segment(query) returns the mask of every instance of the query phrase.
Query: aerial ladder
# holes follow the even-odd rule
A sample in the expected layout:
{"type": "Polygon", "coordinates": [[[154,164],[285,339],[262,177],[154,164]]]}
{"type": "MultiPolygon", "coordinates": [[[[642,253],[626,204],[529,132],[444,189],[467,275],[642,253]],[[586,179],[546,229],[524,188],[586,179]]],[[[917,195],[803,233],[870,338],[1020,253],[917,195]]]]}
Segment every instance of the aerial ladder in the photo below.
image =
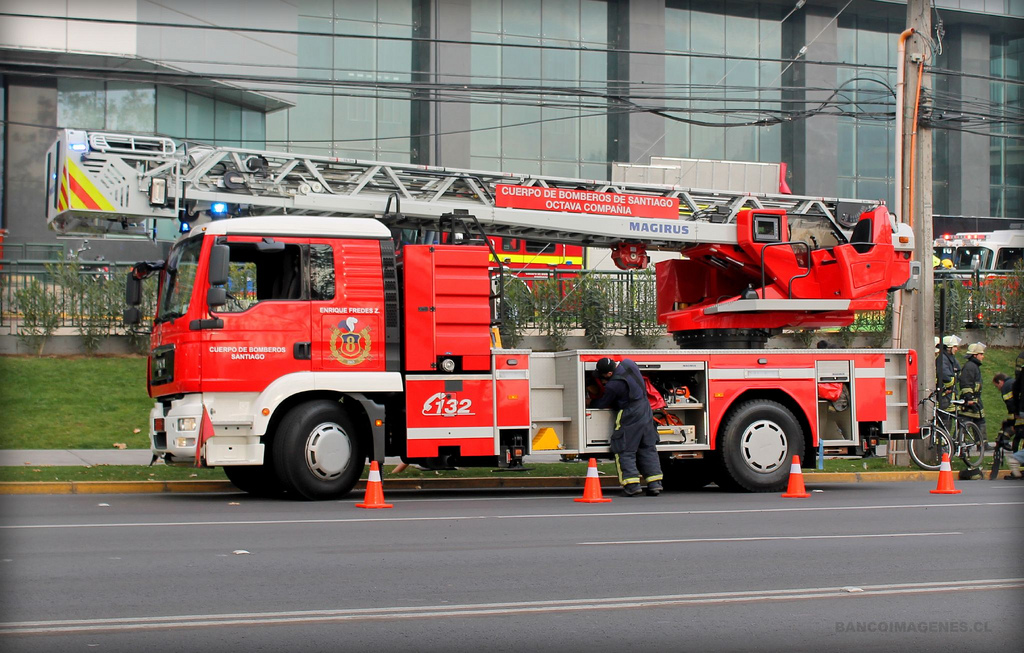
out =
{"type": "Polygon", "coordinates": [[[487,235],[607,248],[620,269],[646,268],[649,251],[679,252],[682,257],[657,264],[658,318],[682,346],[757,347],[782,328],[850,325],[858,311],[885,309],[888,292],[905,284],[910,276],[913,239],[908,226],[897,223],[881,203],[783,194],[750,193],[381,162],[241,148],[178,144],[169,138],[64,129],[47,155],[47,222],[62,235],[153,238],[157,220],[177,221],[182,232],[206,221],[242,216],[332,216],[376,218],[392,229],[432,230],[451,216],[470,216],[487,235]]]}

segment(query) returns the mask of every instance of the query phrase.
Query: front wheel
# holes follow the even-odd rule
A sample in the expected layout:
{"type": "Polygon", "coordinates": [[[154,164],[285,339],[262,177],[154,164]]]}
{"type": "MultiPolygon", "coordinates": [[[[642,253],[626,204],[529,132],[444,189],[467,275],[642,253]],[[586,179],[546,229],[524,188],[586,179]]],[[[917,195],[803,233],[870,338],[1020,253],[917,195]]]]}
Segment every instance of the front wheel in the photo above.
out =
{"type": "Polygon", "coordinates": [[[958,432],[960,443],[960,457],[969,468],[975,468],[981,465],[985,454],[986,438],[982,436],[980,428],[976,423],[968,421],[958,423],[958,432]]]}
{"type": "Polygon", "coordinates": [[[923,470],[932,471],[937,471],[941,463],[942,455],[950,453],[949,437],[942,428],[932,427],[922,433],[922,437],[910,441],[908,451],[913,462],[923,470]]]}
{"type": "Polygon", "coordinates": [[[345,495],[354,487],[364,467],[365,459],[362,454],[360,440],[340,403],[328,400],[315,400],[296,406],[285,415],[274,441],[273,449],[274,463],[283,485],[293,494],[304,499],[315,500],[338,498],[345,495]]]}
{"type": "Polygon", "coordinates": [[[785,488],[789,477],[791,459],[795,456],[802,458],[804,451],[804,435],[798,421],[791,411],[778,402],[763,399],[745,402],[730,412],[720,443],[722,470],[736,484],[747,491],[760,492],[779,491],[785,488]]]}

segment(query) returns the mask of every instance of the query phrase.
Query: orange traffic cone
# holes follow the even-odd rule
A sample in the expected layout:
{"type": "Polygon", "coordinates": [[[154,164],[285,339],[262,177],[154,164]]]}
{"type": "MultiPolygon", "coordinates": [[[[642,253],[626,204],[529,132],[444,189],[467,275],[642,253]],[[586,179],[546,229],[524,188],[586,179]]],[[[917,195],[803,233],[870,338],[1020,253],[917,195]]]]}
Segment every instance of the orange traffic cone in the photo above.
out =
{"type": "Polygon", "coordinates": [[[393,508],[393,504],[385,503],[383,493],[381,478],[377,461],[371,461],[370,469],[363,503],[357,503],[355,507],[370,509],[393,508]]]}
{"type": "Polygon", "coordinates": [[[583,497],[574,499],[575,502],[592,503],[604,503],[613,501],[609,498],[603,498],[596,460],[595,458],[590,458],[589,461],[583,497]]]}
{"type": "Polygon", "coordinates": [[[942,459],[940,465],[937,489],[929,491],[933,494],[958,494],[962,491],[955,488],[951,468],[949,454],[943,453],[942,459]]]}
{"type": "Polygon", "coordinates": [[[780,496],[783,498],[807,498],[811,496],[806,491],[802,477],[802,473],[798,456],[794,455],[792,461],[787,491],[780,496]]]}

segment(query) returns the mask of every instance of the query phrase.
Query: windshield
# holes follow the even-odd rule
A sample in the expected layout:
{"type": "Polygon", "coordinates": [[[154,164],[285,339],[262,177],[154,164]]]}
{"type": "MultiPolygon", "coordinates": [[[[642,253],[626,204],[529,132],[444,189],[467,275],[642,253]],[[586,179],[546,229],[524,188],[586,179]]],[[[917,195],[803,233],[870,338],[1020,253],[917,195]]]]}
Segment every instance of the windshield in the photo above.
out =
{"type": "Polygon", "coordinates": [[[974,256],[978,256],[980,261],[980,269],[987,269],[991,267],[991,250],[984,247],[976,246],[972,247],[959,247],[957,250],[957,257],[954,263],[955,268],[961,270],[971,270],[974,256]]]}
{"type": "Polygon", "coordinates": [[[163,322],[172,320],[182,316],[187,312],[195,281],[199,257],[202,245],[202,237],[198,236],[181,242],[172,249],[161,278],[161,293],[156,322],[163,322]]]}

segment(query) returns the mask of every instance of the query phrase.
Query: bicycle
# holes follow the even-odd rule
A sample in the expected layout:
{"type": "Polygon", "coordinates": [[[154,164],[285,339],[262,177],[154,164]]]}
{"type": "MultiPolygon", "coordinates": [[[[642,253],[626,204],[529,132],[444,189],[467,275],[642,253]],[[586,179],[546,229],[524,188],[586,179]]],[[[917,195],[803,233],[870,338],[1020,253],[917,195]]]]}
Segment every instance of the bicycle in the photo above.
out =
{"type": "Polygon", "coordinates": [[[920,401],[921,405],[927,402],[934,404],[933,417],[931,423],[921,426],[920,437],[911,441],[908,451],[913,462],[922,469],[930,471],[938,470],[941,464],[942,454],[961,458],[968,468],[975,468],[980,466],[984,457],[986,442],[976,423],[961,418],[954,410],[965,404],[963,400],[951,400],[952,410],[940,408],[936,401],[937,392],[933,391],[930,395],[920,401]]]}
{"type": "Polygon", "coordinates": [[[1018,442],[1020,437],[1017,433],[1014,425],[1016,421],[1012,418],[1003,422],[1001,426],[993,452],[993,460],[989,475],[989,480],[993,480],[997,478],[1001,468],[1004,457],[1014,453],[1013,442],[1018,442]]]}

